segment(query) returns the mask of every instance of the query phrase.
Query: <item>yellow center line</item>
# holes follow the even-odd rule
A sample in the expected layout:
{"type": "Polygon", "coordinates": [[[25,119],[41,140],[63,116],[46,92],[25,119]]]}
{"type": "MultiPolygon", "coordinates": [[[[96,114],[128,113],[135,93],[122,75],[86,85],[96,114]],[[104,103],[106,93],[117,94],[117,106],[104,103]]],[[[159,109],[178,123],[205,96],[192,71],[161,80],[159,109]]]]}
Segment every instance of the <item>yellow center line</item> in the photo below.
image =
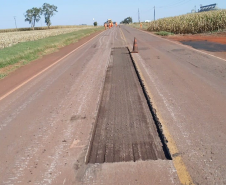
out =
{"type": "Polygon", "coordinates": [[[138,72],[146,90],[149,97],[152,102],[153,107],[156,111],[158,114],[158,118],[162,126],[163,132],[165,137],[168,142],[167,145],[169,149],[172,156],[173,163],[178,175],[181,184],[186,185],[192,185],[194,184],[190,174],[189,173],[186,166],[176,145],[176,143],[173,138],[168,129],[165,123],[160,114],[154,101],[153,95],[152,95],[147,83],[143,75],[137,62],[134,58],[134,56],[132,56],[134,62],[138,72]]]}
{"type": "Polygon", "coordinates": [[[127,45],[127,41],[123,32],[120,27],[121,36],[122,35],[123,36],[123,40],[124,40],[126,45],[127,45]]]}
{"type": "MultiPolygon", "coordinates": [[[[187,168],[177,147],[176,143],[173,138],[169,131],[169,130],[166,125],[160,114],[154,101],[153,95],[152,95],[150,90],[144,77],[137,62],[134,58],[133,54],[132,53],[132,57],[138,72],[146,90],[148,95],[152,101],[153,108],[158,112],[158,118],[162,126],[163,131],[167,141],[168,141],[167,145],[169,149],[172,156],[173,163],[178,175],[181,184],[186,185],[194,185],[193,181],[190,174],[187,169],[187,168]]],[[[123,35],[124,39],[125,37],[122,31],[121,31],[123,35]]],[[[143,32],[145,31],[139,30],[143,32]]]]}

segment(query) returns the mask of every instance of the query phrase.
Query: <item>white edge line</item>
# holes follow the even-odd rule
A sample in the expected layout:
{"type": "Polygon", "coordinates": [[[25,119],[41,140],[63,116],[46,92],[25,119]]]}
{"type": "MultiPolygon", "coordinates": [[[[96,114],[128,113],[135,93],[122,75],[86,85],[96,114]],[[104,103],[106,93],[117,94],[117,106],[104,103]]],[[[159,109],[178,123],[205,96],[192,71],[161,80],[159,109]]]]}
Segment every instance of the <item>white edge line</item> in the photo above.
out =
{"type": "Polygon", "coordinates": [[[0,101],[2,100],[11,94],[15,91],[19,89],[19,88],[23,86],[29,82],[33,79],[40,75],[41,74],[46,71],[53,66],[58,63],[62,60],[64,59],[77,50],[86,44],[91,41],[102,33],[103,33],[103,31],[97,35],[83,44],[72,51],[66,55],[55,62],[49,66],[38,73],[27,80],[10,91],[4,95],[0,97],[0,101]]]}
{"type": "Polygon", "coordinates": [[[143,32],[147,34],[151,35],[160,39],[165,40],[172,43],[185,47],[191,50],[193,50],[203,54],[207,54],[208,55],[224,61],[226,61],[226,59],[221,58],[211,54],[207,53],[203,51],[201,51],[186,45],[178,43],[179,42],[168,40],[170,39],[163,38],[159,36],[157,36],[150,32],[141,30],[136,28],[135,29],[143,32]]]}

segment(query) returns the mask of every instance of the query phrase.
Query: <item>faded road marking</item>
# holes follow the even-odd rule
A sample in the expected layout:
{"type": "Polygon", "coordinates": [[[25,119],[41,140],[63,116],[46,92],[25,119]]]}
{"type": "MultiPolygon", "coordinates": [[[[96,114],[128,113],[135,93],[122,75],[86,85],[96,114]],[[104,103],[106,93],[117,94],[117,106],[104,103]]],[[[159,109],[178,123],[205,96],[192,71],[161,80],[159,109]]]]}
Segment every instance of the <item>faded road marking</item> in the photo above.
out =
{"type": "Polygon", "coordinates": [[[149,33],[145,31],[138,29],[136,30],[138,30],[150,35],[151,35],[160,39],[173,43],[187,48],[191,50],[193,50],[203,54],[208,55],[215,58],[225,61],[226,61],[226,59],[221,58],[216,56],[203,51],[198,50],[189,46],[187,46],[183,44],[181,44],[177,42],[173,41],[163,38],[162,38],[151,33],[149,33]]]}
{"type": "Polygon", "coordinates": [[[121,38],[125,41],[125,45],[127,45],[127,41],[123,32],[121,28],[120,27],[120,31],[123,38],[121,38]]]}
{"type": "MultiPolygon", "coordinates": [[[[162,119],[160,114],[158,112],[158,117],[162,125],[163,131],[165,136],[168,141],[168,143],[167,145],[172,155],[173,162],[175,167],[177,171],[177,173],[181,183],[184,185],[192,185],[194,184],[192,179],[182,158],[180,155],[174,155],[179,153],[179,151],[174,140],[169,131],[167,127],[164,123],[163,119],[162,119]]],[[[150,90],[148,87],[147,82],[146,82],[144,77],[135,59],[134,58],[134,54],[132,54],[135,65],[142,81],[149,97],[151,98],[153,105],[153,107],[157,110],[158,110],[154,102],[154,100],[150,90]]],[[[140,62],[142,65],[144,69],[150,78],[151,79],[152,79],[146,68],[143,65],[142,58],[141,58],[138,53],[137,57],[139,57],[140,62]]],[[[156,86],[155,84],[155,86],[156,88],[161,97],[166,105],[167,109],[168,109],[166,102],[167,101],[156,86]]],[[[172,111],[172,116],[174,120],[175,118],[173,113],[172,111]]],[[[171,113],[171,110],[168,111],[171,113]]]]}

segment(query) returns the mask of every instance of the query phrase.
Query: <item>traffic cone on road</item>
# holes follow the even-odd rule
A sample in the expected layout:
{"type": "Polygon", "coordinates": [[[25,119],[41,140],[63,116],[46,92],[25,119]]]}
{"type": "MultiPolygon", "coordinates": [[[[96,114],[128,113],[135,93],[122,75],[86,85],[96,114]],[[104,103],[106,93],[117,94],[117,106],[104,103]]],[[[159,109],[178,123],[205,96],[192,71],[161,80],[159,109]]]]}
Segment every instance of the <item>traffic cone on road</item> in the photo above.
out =
{"type": "Polygon", "coordinates": [[[133,51],[130,53],[138,53],[138,47],[136,38],[134,38],[133,51]]]}

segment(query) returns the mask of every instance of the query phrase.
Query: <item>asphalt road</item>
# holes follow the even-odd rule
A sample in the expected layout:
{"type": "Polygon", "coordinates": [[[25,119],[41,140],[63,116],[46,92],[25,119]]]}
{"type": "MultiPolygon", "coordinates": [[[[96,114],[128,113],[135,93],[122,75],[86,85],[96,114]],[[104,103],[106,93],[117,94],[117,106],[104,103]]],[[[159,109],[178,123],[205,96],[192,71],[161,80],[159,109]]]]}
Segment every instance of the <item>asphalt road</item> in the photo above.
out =
{"type": "Polygon", "coordinates": [[[127,48],[112,48],[112,58],[107,71],[103,93],[95,129],[94,138],[92,144],[89,163],[106,163],[130,161],[166,159],[163,149],[163,145],[160,140],[154,120],[149,109],[148,105],[137,76],[128,50],[127,48]]]}
{"type": "Polygon", "coordinates": [[[225,82],[226,78],[226,61],[214,57],[165,40],[129,27],[121,27],[126,38],[128,45],[132,48],[132,41],[134,36],[138,39],[139,54],[133,54],[134,58],[151,93],[153,103],[162,122],[167,128],[177,147],[178,151],[175,156],[181,156],[194,184],[226,184],[226,163],[225,159],[226,147],[226,113],[226,86],[225,82]]]}
{"type": "MultiPolygon", "coordinates": [[[[39,185],[52,184],[178,184],[182,182],[200,184],[226,184],[225,174],[226,170],[225,154],[226,150],[226,116],[225,112],[226,102],[226,88],[225,84],[226,62],[208,55],[203,54],[177,44],[163,40],[150,34],[126,26],[122,26],[105,31],[72,53],[50,68],[6,96],[0,102],[0,184],[34,184],[39,185]],[[111,60],[111,48],[128,46],[131,50],[134,36],[138,39],[139,54],[133,54],[134,59],[149,92],[150,97],[160,121],[163,125],[163,132],[170,132],[169,145],[173,144],[175,150],[170,150],[174,160],[154,160],[131,162],[105,163],[99,164],[84,164],[98,110],[108,65],[111,60]],[[175,163],[180,158],[180,164],[175,163]]],[[[3,84],[0,80],[0,87],[4,88],[3,84]]]]}

